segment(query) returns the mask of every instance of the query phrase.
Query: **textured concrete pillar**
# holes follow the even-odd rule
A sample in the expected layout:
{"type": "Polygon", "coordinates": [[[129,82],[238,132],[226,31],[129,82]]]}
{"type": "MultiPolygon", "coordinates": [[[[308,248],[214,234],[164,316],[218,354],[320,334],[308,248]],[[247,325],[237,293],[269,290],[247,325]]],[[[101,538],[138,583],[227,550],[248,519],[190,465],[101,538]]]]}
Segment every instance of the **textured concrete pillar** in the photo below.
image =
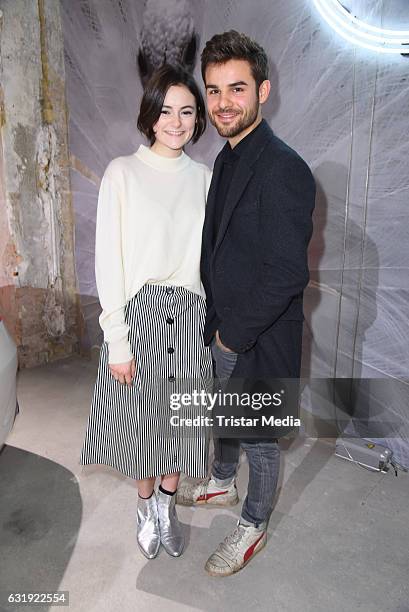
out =
{"type": "Polygon", "coordinates": [[[0,115],[1,129],[0,164],[0,309],[17,341],[21,366],[31,366],[68,355],[78,350],[79,314],[74,262],[73,213],[69,180],[69,165],[63,43],[58,2],[54,0],[0,0],[1,19],[0,42],[0,115]]]}

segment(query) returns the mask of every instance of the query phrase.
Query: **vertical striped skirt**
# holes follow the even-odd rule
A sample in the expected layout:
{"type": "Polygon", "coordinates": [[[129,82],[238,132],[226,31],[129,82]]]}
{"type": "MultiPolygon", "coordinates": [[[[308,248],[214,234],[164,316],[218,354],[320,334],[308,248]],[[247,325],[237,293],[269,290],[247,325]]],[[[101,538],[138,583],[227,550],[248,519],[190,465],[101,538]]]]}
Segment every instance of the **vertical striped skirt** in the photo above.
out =
{"type": "Polygon", "coordinates": [[[142,479],[180,471],[197,479],[207,475],[208,433],[201,418],[209,414],[205,403],[195,402],[175,408],[180,402],[174,399],[185,393],[194,396],[194,391],[211,391],[212,365],[210,350],[202,344],[205,315],[205,302],[203,298],[181,287],[169,287],[146,284],[125,306],[125,319],[130,328],[129,340],[136,364],[136,375],[130,387],[115,380],[109,371],[107,343],[102,344],[97,378],[80,461],[81,465],[92,464],[104,464],[115,468],[128,477],[142,479]],[[184,419],[191,419],[196,425],[183,425],[184,419]],[[179,417],[176,423],[171,417],[179,417]]]}

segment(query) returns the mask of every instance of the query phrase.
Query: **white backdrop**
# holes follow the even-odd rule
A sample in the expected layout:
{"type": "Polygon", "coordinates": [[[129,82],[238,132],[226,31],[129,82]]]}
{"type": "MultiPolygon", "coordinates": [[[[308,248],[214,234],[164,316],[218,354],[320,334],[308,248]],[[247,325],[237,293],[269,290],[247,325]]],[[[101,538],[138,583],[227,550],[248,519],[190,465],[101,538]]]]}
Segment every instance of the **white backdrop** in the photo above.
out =
{"type": "MultiPolygon", "coordinates": [[[[375,411],[381,421],[392,421],[387,442],[402,463],[409,465],[408,377],[409,281],[409,146],[408,129],[409,103],[409,58],[378,54],[351,46],[323,23],[310,0],[206,0],[148,0],[60,0],[65,39],[67,91],[70,120],[70,147],[73,158],[72,185],[76,218],[76,262],[89,345],[99,344],[101,337],[97,321],[99,310],[93,267],[95,220],[98,182],[108,162],[116,156],[133,152],[142,140],[135,127],[142,89],[136,60],[142,44],[153,59],[172,53],[177,45],[184,46],[194,30],[200,46],[215,33],[234,28],[256,38],[267,51],[271,61],[272,96],[263,113],[276,133],[303,156],[312,168],[318,185],[314,235],[310,250],[311,281],[304,300],[306,317],[303,370],[305,377],[342,377],[384,379],[382,390],[363,387],[356,398],[355,413],[369,414],[375,411]]],[[[409,30],[408,0],[368,1],[344,1],[345,5],[371,24],[409,30]]],[[[200,142],[189,150],[190,155],[211,165],[222,142],[211,126],[200,142]]],[[[306,388],[302,399],[309,410],[320,401],[306,388]]],[[[194,74],[200,80],[199,56],[194,74]]],[[[378,437],[387,436],[383,429],[378,437]]]]}

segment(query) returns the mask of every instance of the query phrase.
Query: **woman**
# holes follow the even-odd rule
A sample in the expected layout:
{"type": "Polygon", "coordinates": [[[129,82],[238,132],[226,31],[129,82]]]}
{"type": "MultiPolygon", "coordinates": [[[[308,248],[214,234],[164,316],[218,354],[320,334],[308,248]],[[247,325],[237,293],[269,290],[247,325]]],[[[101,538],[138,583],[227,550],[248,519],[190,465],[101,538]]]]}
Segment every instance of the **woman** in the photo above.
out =
{"type": "MultiPolygon", "coordinates": [[[[106,464],[137,480],[138,496],[137,523],[137,542],[143,554],[150,559],[156,557],[161,543],[170,555],[177,557],[183,552],[184,538],[175,510],[175,495],[181,470],[193,478],[207,475],[207,437],[203,426],[186,429],[172,425],[175,403],[173,393],[185,393],[204,386],[211,378],[211,356],[202,339],[205,311],[204,293],[200,280],[200,248],[206,196],[211,176],[207,167],[192,160],[183,150],[188,141],[196,142],[205,130],[206,122],[203,98],[192,76],[180,67],[162,66],[147,84],[141,104],[137,127],[149,140],[151,148],[141,145],[135,154],[114,159],[104,173],[99,194],[96,233],[96,280],[102,311],[100,322],[104,336],[90,416],[81,457],[81,464],[106,464]],[[155,480],[159,475],[161,480],[157,497],[154,490],[155,480]]],[[[206,411],[206,407],[184,406],[178,412],[178,423],[206,411]]]]}

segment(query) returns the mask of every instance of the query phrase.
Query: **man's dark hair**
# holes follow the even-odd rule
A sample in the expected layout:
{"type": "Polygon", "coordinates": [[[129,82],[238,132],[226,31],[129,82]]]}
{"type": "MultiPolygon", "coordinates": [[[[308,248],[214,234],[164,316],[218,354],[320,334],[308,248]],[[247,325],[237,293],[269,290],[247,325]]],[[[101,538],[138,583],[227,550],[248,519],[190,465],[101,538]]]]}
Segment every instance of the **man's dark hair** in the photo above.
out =
{"type": "Polygon", "coordinates": [[[204,100],[199,88],[195,80],[191,74],[181,66],[172,66],[166,63],[152,75],[147,84],[142,98],[139,115],[137,122],[137,126],[141,133],[145,135],[152,145],[155,141],[155,136],[153,128],[160,116],[168,89],[172,86],[184,85],[192,93],[196,101],[197,114],[195,127],[192,138],[192,142],[195,143],[205,131],[206,125],[206,114],[204,100]]]}
{"type": "Polygon", "coordinates": [[[263,81],[268,79],[268,58],[263,48],[257,43],[244,34],[238,32],[234,30],[214,35],[206,44],[201,55],[201,69],[204,82],[206,69],[209,64],[216,64],[225,63],[230,60],[234,59],[239,60],[245,60],[250,64],[251,72],[256,82],[257,90],[263,81]]]}

